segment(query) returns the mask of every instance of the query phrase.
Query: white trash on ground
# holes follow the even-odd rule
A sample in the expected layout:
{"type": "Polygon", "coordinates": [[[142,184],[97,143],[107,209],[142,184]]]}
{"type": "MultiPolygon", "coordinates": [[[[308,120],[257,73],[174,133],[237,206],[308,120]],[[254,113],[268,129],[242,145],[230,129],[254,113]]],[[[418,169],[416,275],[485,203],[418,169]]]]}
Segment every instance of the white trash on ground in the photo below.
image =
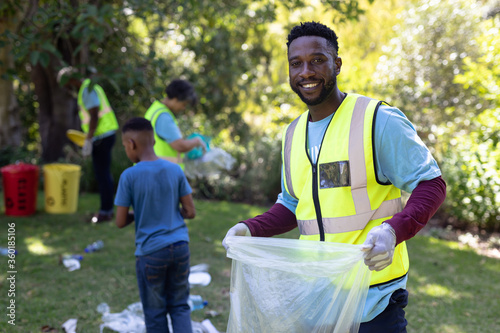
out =
{"type": "Polygon", "coordinates": [[[104,303],[98,304],[97,311],[101,313],[103,324],[100,325],[100,333],[102,333],[104,328],[108,328],[116,332],[125,333],[145,333],[146,329],[144,321],[144,316],[141,302],[137,302],[130,305],[120,313],[111,313],[108,304],[104,303]]]}
{"type": "MultiPolygon", "coordinates": [[[[137,302],[130,305],[126,309],[119,313],[110,313],[109,306],[105,303],[98,304],[97,311],[102,313],[102,320],[104,323],[100,325],[100,333],[103,333],[103,328],[108,328],[119,333],[146,333],[146,329],[144,320],[144,316],[141,302],[137,302]]],[[[200,323],[192,321],[192,333],[219,333],[207,318],[200,323]]],[[[167,314],[170,333],[173,332],[170,318],[167,314]]]]}
{"type": "Polygon", "coordinates": [[[81,265],[79,260],[70,258],[71,259],[63,259],[62,262],[65,267],[68,268],[68,271],[72,271],[80,269],[81,265]]]}
{"type": "Polygon", "coordinates": [[[189,283],[191,288],[194,286],[207,286],[211,281],[211,276],[208,272],[209,265],[204,263],[193,266],[190,267],[190,274],[188,278],[189,283]]]}
{"type": "MultiPolygon", "coordinates": [[[[108,304],[104,303],[98,304],[97,311],[102,314],[102,318],[103,324],[100,325],[100,332],[103,333],[103,328],[108,328],[116,332],[123,333],[146,333],[143,310],[141,302],[137,302],[128,306],[126,309],[119,313],[111,313],[108,304]]],[[[211,276],[208,272],[209,265],[204,263],[193,266],[190,267],[190,272],[189,279],[190,287],[197,285],[201,286],[205,286],[209,284],[211,280],[211,276]]],[[[193,333],[219,333],[212,324],[209,319],[205,319],[200,323],[192,321],[193,333]]],[[[170,332],[173,332],[169,315],[168,318],[170,332]]]]}
{"type": "Polygon", "coordinates": [[[77,321],[77,319],[68,319],[67,321],[62,324],[63,331],[66,333],[76,333],[77,321]]]}
{"type": "Polygon", "coordinates": [[[280,238],[240,237],[227,238],[228,249],[227,256],[233,260],[231,276],[230,295],[231,304],[227,332],[284,333],[322,332],[331,333],[358,332],[369,285],[371,272],[364,263],[360,245],[354,245],[280,238]]]}

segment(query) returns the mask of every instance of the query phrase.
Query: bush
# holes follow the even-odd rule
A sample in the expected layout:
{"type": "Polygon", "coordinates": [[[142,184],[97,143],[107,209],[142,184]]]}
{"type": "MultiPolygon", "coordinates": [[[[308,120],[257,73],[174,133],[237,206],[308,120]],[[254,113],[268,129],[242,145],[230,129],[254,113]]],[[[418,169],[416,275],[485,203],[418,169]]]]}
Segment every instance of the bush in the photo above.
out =
{"type": "Polygon", "coordinates": [[[234,148],[231,152],[230,148],[226,149],[236,160],[234,168],[226,174],[222,173],[217,177],[208,177],[189,180],[194,190],[194,197],[202,199],[227,200],[257,204],[268,204],[275,201],[278,195],[281,191],[281,141],[267,138],[261,138],[260,140],[252,142],[249,146],[243,149],[234,148]]]}
{"type": "Polygon", "coordinates": [[[443,175],[448,185],[448,192],[445,207],[446,212],[452,216],[456,223],[469,225],[492,231],[500,231],[500,145],[497,137],[489,135],[484,138],[481,132],[475,131],[466,136],[458,136],[451,140],[450,145],[443,155],[442,169],[443,175]]]}

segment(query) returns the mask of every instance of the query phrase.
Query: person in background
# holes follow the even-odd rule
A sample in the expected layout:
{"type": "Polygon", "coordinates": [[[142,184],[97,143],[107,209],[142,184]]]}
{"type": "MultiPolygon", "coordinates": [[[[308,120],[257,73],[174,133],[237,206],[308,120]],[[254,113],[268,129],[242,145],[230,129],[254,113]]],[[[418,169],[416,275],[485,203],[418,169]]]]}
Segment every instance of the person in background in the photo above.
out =
{"type": "Polygon", "coordinates": [[[197,102],[197,96],[191,83],[185,80],[177,79],[171,82],[166,88],[166,96],[161,102],[156,99],[146,112],[144,117],[151,121],[153,127],[155,132],[155,144],[154,149],[156,154],[161,158],[171,161],[180,165],[184,170],[184,162],[183,164],[184,153],[189,151],[199,146],[205,149],[205,144],[201,138],[197,137],[190,139],[183,138],[180,130],[175,115],[185,110],[188,104],[195,106],[197,102]]]}
{"type": "Polygon", "coordinates": [[[143,118],[132,118],[122,126],[122,142],[128,158],[136,165],[128,168],[121,174],[115,199],[116,211],[116,224],[120,229],[135,221],[136,271],[139,291],[144,313],[147,333],[169,332],[166,314],[169,314],[174,332],[192,332],[190,313],[190,308],[188,304],[190,259],[188,229],[184,219],[191,219],[195,217],[195,208],[191,188],[180,166],[174,163],[159,158],[154,151],[154,132],[150,122],[143,118]],[[129,215],[129,209],[132,205],[134,213],[129,215]]]}
{"type": "Polygon", "coordinates": [[[409,260],[405,242],[423,228],[445,199],[446,186],[438,166],[428,149],[418,136],[414,127],[400,110],[365,96],[341,91],[337,84],[337,76],[341,73],[342,61],[335,32],[321,23],[307,22],[291,28],[287,43],[290,86],[309,109],[286,127],[283,133],[282,154],[282,191],[276,203],[265,214],[239,222],[228,231],[222,243],[227,250],[226,238],[233,236],[251,236],[268,237],[286,232],[298,227],[301,239],[362,245],[365,263],[372,271],[370,285],[359,331],[363,333],[381,333],[406,332],[405,306],[408,300],[407,284],[409,260]],[[401,202],[401,190],[412,194],[403,209],[401,202]]]}
{"type": "Polygon", "coordinates": [[[57,77],[58,82],[71,91],[78,91],[77,101],[82,130],[87,135],[82,149],[82,155],[85,157],[92,155],[92,159],[93,167],[100,194],[100,209],[91,219],[91,223],[98,223],[112,220],[113,216],[114,183],[111,171],[111,154],[116,138],[115,132],[119,129],[117,120],[113,110],[102,87],[97,84],[92,84],[89,78],[83,80],[79,77],[77,69],[70,66],[60,70],[57,77]]]}

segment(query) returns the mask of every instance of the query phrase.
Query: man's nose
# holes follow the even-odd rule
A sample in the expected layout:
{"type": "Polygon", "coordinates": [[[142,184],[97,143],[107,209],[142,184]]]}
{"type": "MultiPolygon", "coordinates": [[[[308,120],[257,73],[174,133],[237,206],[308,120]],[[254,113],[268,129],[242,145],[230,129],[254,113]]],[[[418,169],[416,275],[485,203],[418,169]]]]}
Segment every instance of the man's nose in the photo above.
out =
{"type": "Polygon", "coordinates": [[[306,63],[304,63],[299,74],[301,77],[306,78],[313,76],[315,73],[311,65],[306,63]]]}

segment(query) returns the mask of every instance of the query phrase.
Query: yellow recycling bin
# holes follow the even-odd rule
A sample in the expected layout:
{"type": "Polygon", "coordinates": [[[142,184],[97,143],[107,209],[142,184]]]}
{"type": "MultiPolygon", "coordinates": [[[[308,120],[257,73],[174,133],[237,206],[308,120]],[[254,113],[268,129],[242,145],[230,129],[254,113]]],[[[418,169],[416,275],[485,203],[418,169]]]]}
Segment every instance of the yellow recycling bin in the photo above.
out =
{"type": "Polygon", "coordinates": [[[81,166],[72,164],[53,163],[51,164],[44,165],[43,169],[44,173],[45,209],[47,213],[72,213],[76,212],[78,204],[78,198],[81,170],[81,166]]]}

